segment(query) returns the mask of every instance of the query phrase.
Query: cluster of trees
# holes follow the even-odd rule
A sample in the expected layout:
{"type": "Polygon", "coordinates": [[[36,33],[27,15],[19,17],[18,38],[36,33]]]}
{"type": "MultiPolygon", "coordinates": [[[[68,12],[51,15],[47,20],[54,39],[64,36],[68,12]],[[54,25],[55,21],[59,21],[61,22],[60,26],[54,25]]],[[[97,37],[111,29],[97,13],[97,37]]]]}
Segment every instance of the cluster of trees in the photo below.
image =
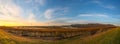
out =
{"type": "Polygon", "coordinates": [[[83,28],[96,27],[116,27],[114,25],[110,24],[105,24],[93,23],[89,23],[87,24],[73,24],[69,26],[74,27],[83,28]]]}

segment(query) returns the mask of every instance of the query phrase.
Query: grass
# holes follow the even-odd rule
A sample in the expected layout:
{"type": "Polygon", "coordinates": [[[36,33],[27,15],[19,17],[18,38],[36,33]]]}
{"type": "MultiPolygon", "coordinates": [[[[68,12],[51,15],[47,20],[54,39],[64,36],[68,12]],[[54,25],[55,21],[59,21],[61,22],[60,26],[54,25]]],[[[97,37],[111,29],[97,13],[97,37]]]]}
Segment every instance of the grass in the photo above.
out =
{"type": "Polygon", "coordinates": [[[35,42],[30,39],[25,38],[21,37],[17,37],[11,34],[4,31],[5,30],[0,30],[0,44],[27,44],[25,43],[30,44],[35,44],[33,43],[35,42]]]}
{"type": "Polygon", "coordinates": [[[0,44],[120,44],[120,28],[114,28],[116,29],[112,29],[106,32],[100,33],[90,37],[88,37],[84,39],[80,39],[80,37],[78,36],[73,38],[63,39],[64,40],[51,41],[39,40],[33,39],[29,39],[21,37],[17,37],[2,30],[0,30],[0,44]]]}
{"type": "Polygon", "coordinates": [[[109,31],[98,34],[95,35],[91,37],[86,38],[83,40],[78,39],[74,40],[71,41],[73,42],[69,42],[66,44],[120,44],[120,28],[114,28],[116,29],[109,30],[109,31]]]}

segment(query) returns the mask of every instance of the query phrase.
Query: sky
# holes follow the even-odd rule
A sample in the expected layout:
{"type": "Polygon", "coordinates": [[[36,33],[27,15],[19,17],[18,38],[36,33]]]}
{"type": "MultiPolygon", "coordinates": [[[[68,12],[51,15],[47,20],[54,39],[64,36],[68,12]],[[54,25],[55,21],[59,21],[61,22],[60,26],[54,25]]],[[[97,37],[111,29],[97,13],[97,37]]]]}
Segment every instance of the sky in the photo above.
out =
{"type": "Polygon", "coordinates": [[[120,0],[0,0],[0,26],[46,26],[57,25],[61,25],[78,24],[95,23],[102,23],[109,24],[120,25],[120,6],[119,4],[120,0]]]}

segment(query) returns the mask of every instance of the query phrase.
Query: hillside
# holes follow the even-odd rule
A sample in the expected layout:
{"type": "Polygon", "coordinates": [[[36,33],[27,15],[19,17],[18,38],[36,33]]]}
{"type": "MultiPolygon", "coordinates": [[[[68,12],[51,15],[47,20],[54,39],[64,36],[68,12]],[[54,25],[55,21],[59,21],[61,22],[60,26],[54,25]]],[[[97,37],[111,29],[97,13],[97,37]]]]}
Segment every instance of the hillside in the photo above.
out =
{"type": "Polygon", "coordinates": [[[109,30],[109,31],[98,34],[95,35],[91,37],[86,38],[83,40],[77,39],[71,41],[73,42],[67,41],[69,42],[65,44],[120,44],[120,28],[114,28],[116,29],[109,30]]]}
{"type": "Polygon", "coordinates": [[[30,39],[25,38],[21,37],[18,37],[6,32],[5,31],[0,29],[0,44],[27,44],[25,43],[30,44],[31,44],[35,41],[33,41],[30,39]]]}
{"type": "Polygon", "coordinates": [[[78,37],[76,37],[67,39],[54,41],[44,41],[38,40],[28,39],[20,37],[13,36],[13,35],[6,32],[2,30],[0,30],[0,44],[120,44],[120,28],[113,28],[115,29],[109,30],[109,31],[97,34],[91,37],[91,36],[87,38],[83,39],[80,39],[79,35],[78,37]]]}

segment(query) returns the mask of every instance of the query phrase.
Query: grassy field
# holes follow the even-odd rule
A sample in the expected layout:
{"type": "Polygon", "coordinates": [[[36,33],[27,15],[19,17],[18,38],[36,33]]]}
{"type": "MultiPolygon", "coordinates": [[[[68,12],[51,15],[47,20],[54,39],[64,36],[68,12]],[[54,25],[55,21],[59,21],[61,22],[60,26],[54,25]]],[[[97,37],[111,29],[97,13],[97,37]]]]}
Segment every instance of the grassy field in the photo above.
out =
{"type": "Polygon", "coordinates": [[[33,39],[29,39],[21,37],[17,37],[13,35],[2,30],[0,30],[0,44],[120,44],[120,28],[116,28],[109,30],[106,32],[101,33],[88,37],[84,39],[80,39],[80,37],[79,36],[72,38],[65,39],[61,40],[53,41],[39,40],[33,39]]]}
{"type": "Polygon", "coordinates": [[[17,37],[11,34],[4,31],[5,30],[0,30],[0,44],[34,44],[35,42],[34,43],[35,40],[25,38],[21,37],[17,37]]]}
{"type": "Polygon", "coordinates": [[[109,31],[98,34],[95,35],[91,37],[85,38],[84,40],[76,39],[71,41],[73,42],[69,42],[66,44],[120,44],[120,28],[114,28],[116,29],[109,30],[109,31]]]}

